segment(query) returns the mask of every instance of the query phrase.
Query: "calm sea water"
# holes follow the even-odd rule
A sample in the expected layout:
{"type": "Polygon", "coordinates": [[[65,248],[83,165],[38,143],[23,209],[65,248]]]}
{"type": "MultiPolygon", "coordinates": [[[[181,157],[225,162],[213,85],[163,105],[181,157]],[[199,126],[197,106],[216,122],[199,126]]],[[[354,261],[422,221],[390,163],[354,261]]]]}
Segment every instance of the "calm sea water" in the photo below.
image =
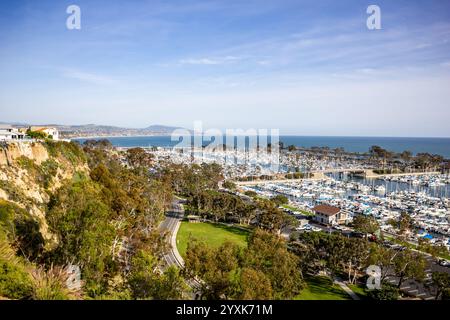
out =
{"type": "MultiPolygon", "coordinates": [[[[410,151],[414,154],[422,152],[427,152],[433,154],[438,154],[450,159],[450,138],[412,138],[390,137],[345,137],[305,136],[280,136],[280,140],[285,146],[290,145],[294,145],[300,147],[323,147],[336,148],[341,147],[350,152],[367,152],[371,146],[376,145],[391,151],[400,152],[406,150],[410,151]]],[[[171,136],[150,136],[148,137],[113,137],[107,138],[114,146],[125,147],[148,147],[152,146],[165,147],[174,147],[179,141],[171,141],[171,136]]],[[[80,142],[84,142],[87,139],[75,139],[80,142]]]]}

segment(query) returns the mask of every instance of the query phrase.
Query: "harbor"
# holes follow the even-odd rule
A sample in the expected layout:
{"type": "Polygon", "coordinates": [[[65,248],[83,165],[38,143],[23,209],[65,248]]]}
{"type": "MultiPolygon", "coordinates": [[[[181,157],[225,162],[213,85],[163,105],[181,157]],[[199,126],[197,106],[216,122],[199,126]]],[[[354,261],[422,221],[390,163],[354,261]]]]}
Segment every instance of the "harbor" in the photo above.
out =
{"type": "Polygon", "coordinates": [[[399,218],[401,212],[406,212],[411,217],[417,232],[409,235],[408,240],[417,241],[422,237],[426,237],[433,244],[441,244],[450,249],[450,224],[450,201],[448,197],[450,189],[449,175],[409,175],[400,179],[392,177],[370,178],[365,179],[352,177],[347,174],[331,174],[325,179],[318,180],[310,179],[305,179],[301,181],[277,183],[270,182],[252,185],[239,185],[245,191],[251,190],[263,197],[272,197],[278,194],[288,197],[290,207],[297,208],[301,211],[311,212],[312,208],[318,204],[326,204],[337,207],[349,214],[349,222],[357,215],[373,216],[380,225],[382,231],[389,233],[395,232],[390,222],[399,218]]]}

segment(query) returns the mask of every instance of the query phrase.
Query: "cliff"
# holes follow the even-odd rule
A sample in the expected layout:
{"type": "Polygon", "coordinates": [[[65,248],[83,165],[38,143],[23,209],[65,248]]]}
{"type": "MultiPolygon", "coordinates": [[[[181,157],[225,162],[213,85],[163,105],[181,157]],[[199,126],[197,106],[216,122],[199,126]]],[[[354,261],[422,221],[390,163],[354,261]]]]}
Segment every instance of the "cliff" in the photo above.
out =
{"type": "Polygon", "coordinates": [[[21,207],[27,210],[32,217],[39,223],[41,234],[48,240],[54,239],[49,231],[45,216],[46,207],[50,199],[50,195],[60,187],[64,182],[72,179],[77,174],[84,174],[88,173],[88,167],[81,151],[79,147],[67,142],[2,142],[0,145],[0,198],[16,204],[21,207]]]}

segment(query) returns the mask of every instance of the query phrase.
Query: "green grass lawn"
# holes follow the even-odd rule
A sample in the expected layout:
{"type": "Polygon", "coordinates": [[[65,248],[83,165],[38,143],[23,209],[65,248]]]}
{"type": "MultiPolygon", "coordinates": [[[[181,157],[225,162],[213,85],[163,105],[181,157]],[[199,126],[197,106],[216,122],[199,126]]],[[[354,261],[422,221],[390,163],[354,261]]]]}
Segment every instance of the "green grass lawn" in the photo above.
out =
{"type": "Polygon", "coordinates": [[[186,221],[183,221],[177,235],[177,248],[183,258],[186,252],[189,238],[193,237],[205,242],[210,246],[214,248],[218,247],[227,240],[245,248],[247,244],[247,239],[250,232],[236,227],[219,224],[207,223],[190,223],[186,221]]]}
{"type": "Polygon", "coordinates": [[[299,295],[295,297],[295,300],[351,300],[351,297],[336,284],[333,283],[331,279],[321,276],[314,277],[306,277],[306,286],[299,295]]]}
{"type": "Polygon", "coordinates": [[[348,284],[348,287],[354,292],[362,299],[368,299],[367,294],[364,287],[360,286],[361,285],[348,284]]]}

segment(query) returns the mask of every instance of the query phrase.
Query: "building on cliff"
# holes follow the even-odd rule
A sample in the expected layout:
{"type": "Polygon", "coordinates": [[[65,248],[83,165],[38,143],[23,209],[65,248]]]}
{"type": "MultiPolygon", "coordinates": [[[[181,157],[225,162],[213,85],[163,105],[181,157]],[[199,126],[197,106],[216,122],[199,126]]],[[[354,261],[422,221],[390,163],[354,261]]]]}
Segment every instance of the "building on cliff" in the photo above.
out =
{"type": "Polygon", "coordinates": [[[15,128],[10,125],[1,125],[0,123],[0,141],[11,140],[23,140],[26,138],[26,134],[23,133],[18,130],[20,129],[15,128]]]}
{"type": "Polygon", "coordinates": [[[54,140],[59,140],[59,133],[57,129],[53,127],[32,126],[31,126],[29,129],[31,131],[37,132],[41,132],[45,134],[49,137],[50,137],[54,140]]]}

